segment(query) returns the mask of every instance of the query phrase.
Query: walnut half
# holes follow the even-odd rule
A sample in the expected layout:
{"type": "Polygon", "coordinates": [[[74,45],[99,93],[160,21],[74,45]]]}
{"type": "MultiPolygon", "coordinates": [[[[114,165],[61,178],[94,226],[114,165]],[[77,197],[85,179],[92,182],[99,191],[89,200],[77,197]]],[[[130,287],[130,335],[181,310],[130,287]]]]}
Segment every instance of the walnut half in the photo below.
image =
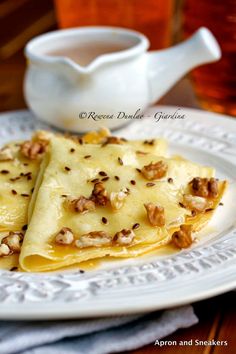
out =
{"type": "Polygon", "coordinates": [[[150,163],[149,165],[143,166],[143,168],[141,170],[142,175],[147,179],[150,180],[159,179],[165,176],[168,169],[168,165],[163,161],[162,160],[155,163],[150,163]]]}
{"type": "Polygon", "coordinates": [[[147,216],[149,221],[152,226],[156,226],[160,227],[165,225],[165,220],[164,209],[162,206],[158,205],[156,205],[150,202],[151,203],[145,203],[144,206],[145,207],[147,212],[147,216]]]}
{"type": "Polygon", "coordinates": [[[108,194],[102,182],[99,182],[95,183],[90,199],[95,202],[95,204],[103,206],[105,206],[109,200],[108,194]]]}
{"type": "Polygon", "coordinates": [[[63,227],[57,234],[55,238],[55,242],[58,244],[63,245],[71,245],[74,240],[74,235],[71,229],[67,227],[63,227]]]}
{"type": "Polygon", "coordinates": [[[105,146],[109,144],[121,144],[125,142],[120,138],[115,136],[108,136],[104,141],[102,145],[103,146],[105,146]]]}
{"type": "Polygon", "coordinates": [[[45,141],[25,141],[25,142],[21,144],[20,150],[23,156],[31,160],[35,160],[36,159],[44,153],[46,148],[47,143],[46,145],[45,141]]]}
{"type": "Polygon", "coordinates": [[[128,229],[124,229],[119,232],[116,233],[113,239],[113,242],[120,246],[126,246],[131,244],[135,236],[135,232],[134,234],[133,230],[128,229]]]}
{"type": "Polygon", "coordinates": [[[183,249],[181,248],[186,248],[190,247],[193,242],[192,237],[192,227],[193,226],[184,224],[180,226],[180,230],[173,233],[172,237],[172,241],[174,245],[178,248],[183,249]]]}
{"type": "Polygon", "coordinates": [[[123,206],[128,195],[128,191],[125,187],[118,192],[111,192],[110,196],[110,200],[111,206],[113,210],[118,210],[123,206]]]}
{"type": "Polygon", "coordinates": [[[10,232],[8,236],[4,237],[1,242],[3,244],[7,245],[12,253],[19,253],[21,249],[21,245],[23,240],[23,234],[18,232],[10,232]]]}
{"type": "Polygon", "coordinates": [[[66,206],[72,211],[77,212],[83,214],[87,213],[87,212],[95,210],[95,202],[83,196],[78,197],[80,198],[67,197],[67,198],[65,201],[66,206]]]}
{"type": "Polygon", "coordinates": [[[217,197],[219,192],[218,189],[218,180],[214,178],[204,178],[196,177],[189,183],[192,189],[193,194],[197,196],[208,198],[215,198],[217,197]]]}

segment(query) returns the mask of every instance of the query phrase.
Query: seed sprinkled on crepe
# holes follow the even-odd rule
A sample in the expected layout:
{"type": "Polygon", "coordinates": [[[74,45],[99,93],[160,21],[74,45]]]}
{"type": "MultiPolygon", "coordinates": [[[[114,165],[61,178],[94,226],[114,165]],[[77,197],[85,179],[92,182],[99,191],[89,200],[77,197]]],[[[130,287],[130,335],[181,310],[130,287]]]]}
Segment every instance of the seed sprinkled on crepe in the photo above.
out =
{"type": "Polygon", "coordinates": [[[102,217],[102,222],[103,224],[107,224],[108,222],[108,221],[106,217],[102,217]]]}
{"type": "Polygon", "coordinates": [[[139,223],[135,223],[132,227],[133,230],[137,229],[141,226],[140,225],[139,223]]]}
{"type": "Polygon", "coordinates": [[[12,271],[17,271],[18,269],[18,267],[13,267],[9,270],[12,271]]]}
{"type": "Polygon", "coordinates": [[[101,176],[107,176],[107,173],[104,171],[100,171],[99,174],[101,176]]]}
{"type": "Polygon", "coordinates": [[[99,182],[99,178],[96,178],[91,180],[92,183],[95,183],[99,182]]]}
{"type": "Polygon", "coordinates": [[[206,212],[210,212],[214,210],[214,208],[209,208],[204,211],[206,212]]]}
{"type": "Polygon", "coordinates": [[[28,225],[26,224],[22,226],[22,231],[26,231],[28,227],[28,225]]]}
{"type": "Polygon", "coordinates": [[[100,180],[103,181],[104,181],[104,182],[109,180],[110,177],[108,176],[104,177],[100,180]]]}
{"type": "Polygon", "coordinates": [[[11,172],[8,170],[1,170],[0,173],[3,174],[9,174],[11,172]]]}
{"type": "Polygon", "coordinates": [[[142,143],[145,145],[152,145],[150,146],[154,145],[155,141],[155,139],[150,139],[152,140],[146,140],[142,143]]]}
{"type": "Polygon", "coordinates": [[[118,156],[118,161],[120,165],[123,165],[123,160],[119,157],[118,156]]]}
{"type": "Polygon", "coordinates": [[[10,178],[11,183],[12,182],[14,182],[20,179],[20,176],[16,176],[18,177],[10,178]]]}
{"type": "Polygon", "coordinates": [[[144,151],[137,150],[136,153],[136,154],[141,155],[148,155],[148,152],[144,152],[144,151]]]}
{"type": "Polygon", "coordinates": [[[155,186],[155,183],[151,182],[150,182],[146,183],[147,188],[148,187],[152,187],[155,186]]]}

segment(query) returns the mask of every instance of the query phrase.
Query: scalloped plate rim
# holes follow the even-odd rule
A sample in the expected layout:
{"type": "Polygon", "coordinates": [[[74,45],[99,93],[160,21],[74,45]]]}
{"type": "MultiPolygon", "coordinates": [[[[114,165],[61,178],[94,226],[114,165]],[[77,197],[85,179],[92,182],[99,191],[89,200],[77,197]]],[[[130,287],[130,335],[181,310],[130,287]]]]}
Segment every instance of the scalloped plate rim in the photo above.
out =
{"type": "MultiPolygon", "coordinates": [[[[190,302],[197,301],[231,290],[236,287],[236,279],[232,275],[236,269],[236,264],[235,259],[229,257],[226,268],[223,272],[230,273],[229,279],[221,284],[215,284],[211,289],[209,284],[203,288],[194,293],[183,294],[175,300],[172,292],[172,299],[167,298],[164,290],[162,297],[157,297],[158,293],[151,290],[151,294],[145,294],[145,299],[140,295],[136,296],[134,302],[129,296],[127,304],[122,303],[125,299],[125,293],[121,300],[119,294],[122,288],[118,290],[118,301],[116,297],[104,300],[102,299],[104,288],[97,296],[96,292],[90,297],[86,298],[80,303],[79,298],[65,301],[56,298],[51,301],[44,303],[43,291],[41,301],[30,301],[24,300],[4,301],[0,299],[0,319],[28,319],[32,320],[41,319],[78,318],[137,313],[145,312],[183,305],[190,302]],[[116,306],[113,301],[117,301],[116,306]]],[[[218,114],[189,108],[182,107],[180,108],[192,116],[194,121],[198,121],[202,124],[204,120],[207,125],[214,126],[218,125],[223,127],[229,133],[234,132],[236,138],[236,121],[232,118],[218,114]],[[217,118],[215,122],[211,119],[217,118]]],[[[8,118],[27,115],[30,120],[30,113],[26,110],[20,110],[18,111],[4,112],[0,114],[0,120],[4,115],[8,118]]],[[[19,282],[21,277],[24,278],[24,273],[13,274],[9,271],[10,288],[19,282]],[[16,277],[15,282],[11,281],[16,277]]],[[[173,111],[179,107],[172,106],[159,106],[155,107],[151,107],[150,110],[160,109],[164,111],[173,111]]],[[[32,124],[42,128],[48,125],[32,118],[32,124]]],[[[212,274],[215,271],[211,269],[211,272],[207,273],[212,280],[217,279],[217,274],[212,274]]],[[[102,274],[98,274],[97,285],[102,279],[102,274]]],[[[220,158],[224,158],[224,151],[219,150],[220,158]]],[[[122,128],[130,130],[134,123],[122,128]]],[[[28,279],[34,277],[34,274],[25,274],[28,279]]],[[[92,284],[93,275],[86,282],[92,284]]],[[[152,286],[158,291],[158,282],[152,286]]],[[[115,133],[122,134],[122,129],[115,131],[115,133]]],[[[219,263],[216,268],[221,268],[223,263],[219,263]]],[[[142,283],[136,286],[142,289],[142,283]]],[[[183,134],[188,130],[181,129],[183,134]]],[[[50,278],[49,273],[44,279],[50,278]]],[[[231,145],[236,148],[236,142],[231,145]]],[[[236,157],[233,164],[236,167],[236,157]]],[[[81,284],[83,283],[83,276],[81,277],[81,284]]],[[[188,276],[184,281],[188,283],[188,276]]],[[[0,289],[3,289],[3,285],[0,284],[0,289]]],[[[63,279],[67,277],[64,272],[63,279]]],[[[200,274],[196,276],[197,282],[200,274]]],[[[224,141],[221,137],[218,141],[224,141]]],[[[2,139],[0,131],[0,141],[2,139]]],[[[194,278],[192,273],[190,278],[194,278]]],[[[43,280],[39,276],[39,281],[43,280]]],[[[112,295],[116,294],[116,289],[112,295]]],[[[225,142],[230,145],[229,141],[225,142]]],[[[55,277],[58,281],[59,277],[55,277]]],[[[146,283],[144,288],[148,286],[146,283]]],[[[85,284],[87,279],[84,279],[85,284]]],[[[1,271],[2,275],[5,273],[1,271]]],[[[21,290],[22,294],[25,292],[21,290]]]]}

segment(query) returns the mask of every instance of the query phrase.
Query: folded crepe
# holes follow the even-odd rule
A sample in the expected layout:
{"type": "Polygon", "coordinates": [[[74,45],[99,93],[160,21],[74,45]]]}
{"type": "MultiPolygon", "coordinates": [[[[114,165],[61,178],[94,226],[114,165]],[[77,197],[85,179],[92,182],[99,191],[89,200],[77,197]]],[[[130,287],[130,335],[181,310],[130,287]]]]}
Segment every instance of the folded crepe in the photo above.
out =
{"type": "MultiPolygon", "coordinates": [[[[34,160],[30,160],[23,155],[20,151],[20,147],[21,143],[16,142],[5,145],[0,151],[0,242],[11,232],[17,232],[22,233],[26,229],[28,220],[28,207],[30,199],[31,198],[34,186],[40,163],[40,159],[34,160]]],[[[13,254],[7,257],[0,257],[0,268],[10,269],[18,264],[18,254],[13,254]]]]}
{"type": "MultiPolygon", "coordinates": [[[[38,174],[44,151],[43,147],[47,146],[49,141],[55,134],[44,131],[38,131],[33,136],[31,141],[12,142],[4,146],[0,151],[0,243],[4,239],[11,233],[16,233],[23,234],[27,227],[28,221],[28,208],[35,185],[36,178],[38,174]],[[33,144],[39,147],[38,143],[43,144],[38,152],[33,144]],[[26,144],[26,154],[22,153],[22,146],[26,144]]],[[[167,144],[164,139],[156,139],[144,141],[138,140],[130,143],[120,138],[116,143],[124,144],[133,149],[145,152],[151,151],[155,153],[166,154],[167,144]]],[[[104,144],[108,143],[112,138],[109,131],[101,129],[101,131],[88,133],[83,138],[73,137],[68,135],[67,139],[73,139],[79,141],[79,143],[97,143],[104,144]]],[[[17,267],[18,263],[19,253],[15,252],[6,257],[0,257],[0,268],[9,269],[17,267]]],[[[33,194],[35,199],[37,194],[33,194]]]]}
{"type": "MultiPolygon", "coordinates": [[[[51,137],[50,146],[41,165],[34,191],[29,208],[29,224],[24,239],[20,256],[20,266],[25,271],[48,271],[80,263],[88,260],[105,257],[134,257],[145,253],[167,244],[171,241],[173,232],[180,229],[183,224],[191,224],[194,230],[199,230],[210,218],[221,198],[225,188],[225,182],[219,183],[219,191],[213,199],[206,202],[209,208],[204,207],[204,212],[195,215],[183,202],[192,206],[193,202],[184,196],[189,196],[191,187],[190,182],[193,178],[210,178],[214,176],[214,170],[178,157],[174,158],[163,157],[148,151],[144,151],[143,147],[153,147],[152,143],[146,143],[142,144],[142,149],[132,148],[129,144],[111,141],[105,144],[81,144],[63,137],[51,137]],[[160,212],[156,220],[152,210],[156,207],[160,212]],[[157,175],[155,169],[158,165],[157,175]]],[[[201,204],[203,200],[196,200],[201,204]]]]}

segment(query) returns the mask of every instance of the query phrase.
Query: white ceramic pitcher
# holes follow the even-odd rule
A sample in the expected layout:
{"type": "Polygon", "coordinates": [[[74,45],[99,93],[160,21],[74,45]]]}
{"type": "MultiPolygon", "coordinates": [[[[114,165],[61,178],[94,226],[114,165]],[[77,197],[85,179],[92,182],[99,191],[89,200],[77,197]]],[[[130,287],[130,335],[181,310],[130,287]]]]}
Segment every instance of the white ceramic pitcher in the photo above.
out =
{"type": "Polygon", "coordinates": [[[26,45],[25,54],[28,60],[28,67],[25,78],[24,90],[27,103],[37,117],[57,127],[76,132],[82,132],[101,126],[106,126],[110,128],[116,128],[127,122],[120,112],[124,112],[127,116],[132,115],[138,110],[142,113],[146,107],[154,103],[169,90],[172,85],[191,69],[201,64],[215,61],[220,58],[221,52],[218,44],[210,31],[205,28],[201,28],[189,39],[180,44],[168,49],[147,52],[149,45],[148,39],[143,35],[137,32],[120,28],[104,27],[82,27],[80,28],[56,31],[42,35],[32,40],[26,45]],[[118,46],[121,50],[98,54],[92,61],[85,65],[78,64],[80,58],[78,53],[78,62],[66,56],[61,55],[50,55],[50,53],[66,52],[72,49],[81,48],[81,56],[89,47],[94,48],[100,43],[108,47],[118,46]]]}

